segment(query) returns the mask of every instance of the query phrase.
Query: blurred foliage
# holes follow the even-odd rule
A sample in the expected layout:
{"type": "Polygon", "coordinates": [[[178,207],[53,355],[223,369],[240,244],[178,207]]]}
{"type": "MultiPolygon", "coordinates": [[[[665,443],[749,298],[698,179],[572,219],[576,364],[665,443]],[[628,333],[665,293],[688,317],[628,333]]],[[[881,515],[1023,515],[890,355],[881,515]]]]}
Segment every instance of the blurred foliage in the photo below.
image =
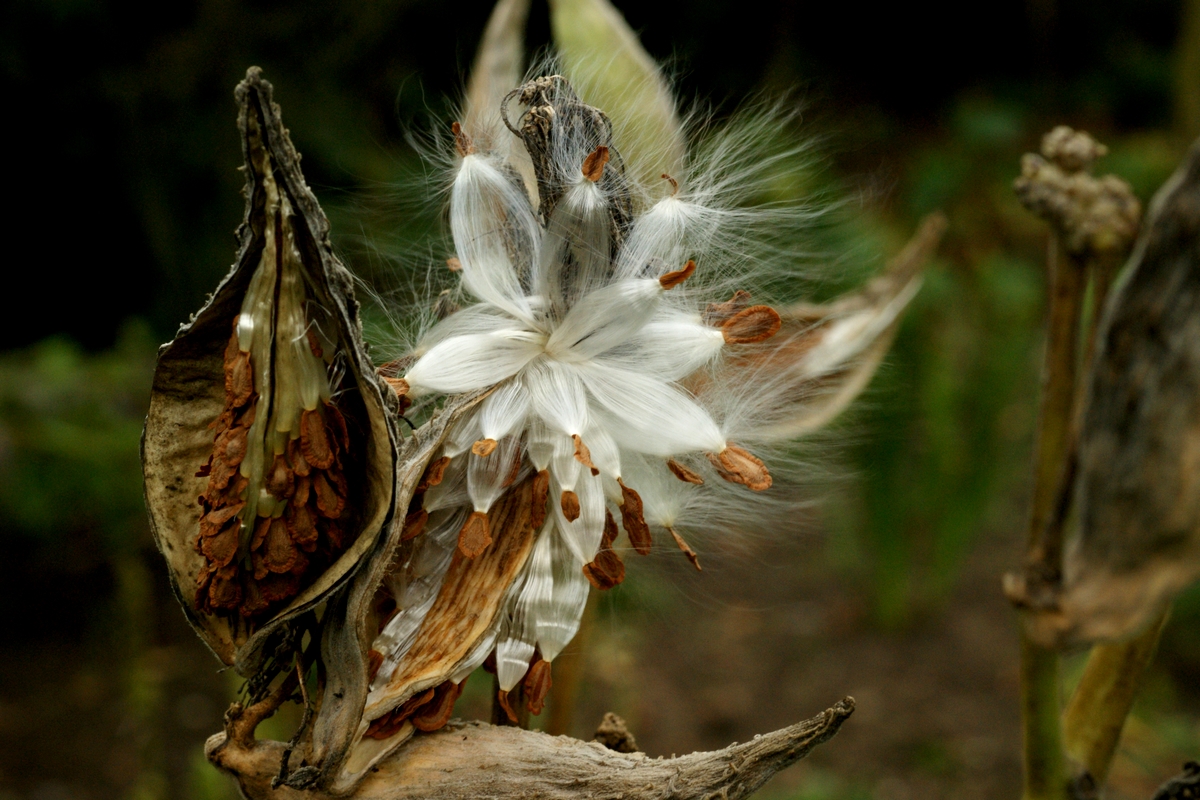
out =
{"type": "MultiPolygon", "coordinates": [[[[6,607],[30,608],[5,624],[20,643],[99,630],[124,653],[109,666],[123,676],[110,689],[122,699],[120,722],[136,741],[132,771],[110,777],[124,797],[234,797],[227,779],[207,768],[196,744],[175,759],[158,735],[169,724],[168,681],[193,681],[192,694],[229,690],[206,663],[184,678],[165,649],[182,628],[151,550],[141,499],[138,444],[156,346],[198,307],[231,263],[243,200],[231,89],[253,63],[274,83],[310,182],[331,213],[337,244],[374,291],[407,302],[424,290],[421,243],[439,225],[439,203],[405,198],[432,178],[403,136],[444,126],[491,2],[360,1],[332,4],[200,0],[163,6],[153,14],[103,0],[14,0],[0,9],[0,87],[33,123],[16,126],[10,182],[21,192],[12,237],[42,311],[4,316],[3,340],[15,350],[0,355],[0,523],[15,577],[0,589],[6,607]],[[389,274],[395,252],[417,253],[408,273],[389,274]],[[69,234],[72,251],[53,250],[69,234]]],[[[1097,169],[1119,174],[1145,201],[1172,169],[1196,123],[1184,113],[1200,79],[1182,72],[1200,43],[1175,42],[1183,5],[1177,0],[1037,0],[980,7],[985,21],[948,37],[940,23],[957,18],[958,4],[801,4],[772,0],[748,15],[743,4],[702,0],[681,13],[676,3],[618,3],[655,57],[673,59],[683,93],[730,109],[757,91],[792,92],[811,108],[801,130],[825,143],[820,167],[779,191],[818,190],[851,200],[815,235],[812,250],[840,255],[815,289],[824,297],[854,286],[900,248],[922,214],[941,208],[951,219],[948,235],[873,387],[837,430],[852,479],[826,508],[829,560],[853,580],[874,624],[900,632],[942,610],[964,564],[989,531],[1018,542],[1038,381],[1046,232],[1017,205],[1010,188],[1020,159],[1054,123],[1087,127],[1111,148],[1097,169]]],[[[1138,752],[1169,759],[1197,744],[1197,727],[1178,715],[1200,709],[1200,589],[1179,600],[1131,737],[1138,752]]],[[[800,788],[767,796],[812,800],[887,797],[886,787],[812,768],[800,788]]],[[[606,620],[620,620],[628,607],[675,603],[643,570],[605,605],[606,620]]],[[[910,753],[914,771],[932,774],[954,769],[940,743],[930,741],[910,753]]],[[[625,645],[601,655],[607,674],[623,676],[632,657],[625,645]]],[[[529,34],[535,47],[550,38],[544,6],[535,4],[529,34]]],[[[382,338],[391,324],[375,309],[367,323],[382,338]]],[[[482,706],[487,687],[471,687],[467,702],[482,706]]],[[[0,798],[5,795],[11,762],[0,763],[0,798]]],[[[1136,773],[1132,760],[1113,774],[1136,773]]]]}

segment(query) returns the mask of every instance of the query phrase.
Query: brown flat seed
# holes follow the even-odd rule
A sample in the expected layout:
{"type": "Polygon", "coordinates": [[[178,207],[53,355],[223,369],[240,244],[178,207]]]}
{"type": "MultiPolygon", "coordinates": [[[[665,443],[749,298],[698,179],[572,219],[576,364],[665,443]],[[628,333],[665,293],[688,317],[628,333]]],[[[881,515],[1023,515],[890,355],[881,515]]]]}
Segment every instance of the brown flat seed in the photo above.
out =
{"type": "Polygon", "coordinates": [[[574,457],[584,466],[588,468],[593,476],[599,475],[599,470],[592,462],[589,449],[578,434],[573,434],[572,438],[574,442],[574,457]]]}
{"type": "Polygon", "coordinates": [[[219,457],[215,453],[210,470],[206,494],[212,494],[226,488],[237,473],[238,468],[219,457]]]}
{"type": "Polygon", "coordinates": [[[452,272],[457,272],[461,271],[462,267],[461,261],[455,257],[451,257],[446,260],[447,267],[452,272]]]}
{"type": "Polygon", "coordinates": [[[233,425],[224,431],[216,440],[214,444],[214,454],[231,466],[238,466],[244,458],[246,452],[248,428],[237,425],[233,425]]]}
{"type": "Polygon", "coordinates": [[[315,410],[305,410],[301,416],[300,450],[306,461],[313,467],[320,469],[327,469],[333,465],[334,455],[328,439],[325,423],[320,414],[315,410]]]}
{"type": "Polygon", "coordinates": [[[207,597],[210,608],[231,610],[239,607],[242,603],[243,594],[241,586],[237,579],[238,575],[236,564],[231,564],[214,571],[208,588],[207,597]]]}
{"type": "Polygon", "coordinates": [[[214,509],[203,516],[200,521],[200,537],[206,537],[215,536],[223,530],[231,519],[241,512],[246,503],[242,502],[236,504],[214,509]]]}
{"type": "Polygon", "coordinates": [[[309,328],[306,333],[307,341],[309,345],[311,353],[317,358],[323,358],[324,353],[319,341],[314,330],[309,328]]]}
{"type": "Polygon", "coordinates": [[[669,290],[677,286],[686,280],[695,272],[696,266],[694,260],[689,259],[681,270],[665,273],[659,279],[660,284],[664,290],[669,290]]]}
{"type": "Polygon", "coordinates": [[[408,541],[421,534],[424,530],[429,516],[427,511],[423,509],[418,510],[406,516],[404,523],[401,541],[408,541]]]}
{"type": "Polygon", "coordinates": [[[668,532],[671,534],[679,548],[698,571],[702,571],[699,563],[697,554],[691,548],[678,532],[672,527],[667,527],[668,532]]]}
{"type": "Polygon", "coordinates": [[[724,451],[718,454],[709,453],[705,454],[717,469],[722,478],[730,482],[744,485],[754,491],[762,491],[772,486],[772,479],[763,462],[751,453],[733,444],[729,444],[724,451]]]}
{"type": "Polygon", "coordinates": [[[569,490],[565,490],[561,493],[560,502],[561,510],[568,522],[574,522],[580,515],[580,505],[578,495],[573,491],[569,490]]]}
{"type": "Polygon", "coordinates": [[[280,574],[290,572],[296,564],[300,555],[289,535],[285,521],[281,518],[272,519],[265,540],[263,564],[269,572],[280,574]]]}
{"type": "Polygon", "coordinates": [[[670,183],[672,187],[672,196],[678,193],[679,185],[678,181],[668,174],[664,172],[660,177],[670,183]]]}
{"type": "Polygon", "coordinates": [[[283,499],[289,498],[294,492],[295,484],[295,476],[284,455],[280,454],[276,456],[264,476],[264,487],[271,494],[278,498],[283,499]]]}
{"type": "Polygon", "coordinates": [[[250,361],[250,353],[240,351],[226,374],[226,405],[232,408],[239,408],[249,402],[254,391],[253,372],[250,361]]]}
{"type": "Polygon", "coordinates": [[[397,395],[401,397],[406,397],[410,390],[410,386],[405,379],[396,377],[384,377],[384,381],[388,384],[397,395]]]}
{"type": "Polygon", "coordinates": [[[286,446],[285,453],[289,463],[297,476],[308,476],[311,472],[311,466],[304,457],[301,451],[301,446],[299,436],[295,439],[291,439],[286,446]]]}
{"type": "Polygon", "coordinates": [[[258,582],[258,588],[264,603],[274,603],[290,599],[299,593],[300,587],[298,575],[286,573],[284,574],[270,574],[258,582]]]}
{"type": "Polygon", "coordinates": [[[422,477],[415,488],[414,493],[422,493],[429,488],[439,485],[442,481],[444,477],[445,471],[450,462],[450,456],[443,456],[429,463],[422,477]]]}
{"type": "Polygon", "coordinates": [[[298,506],[294,501],[289,503],[284,515],[285,522],[292,540],[296,545],[306,552],[311,553],[315,551],[318,540],[318,532],[314,516],[310,509],[304,506],[298,506]]]}
{"type": "Polygon", "coordinates": [[[621,479],[617,479],[622,492],[622,501],[621,506],[622,524],[635,550],[642,555],[646,555],[652,550],[652,536],[644,517],[643,504],[639,494],[634,490],[626,486],[621,479]]]}
{"type": "Polygon", "coordinates": [[[455,141],[456,150],[461,157],[465,157],[475,152],[473,144],[469,136],[463,131],[459,122],[456,121],[452,123],[451,128],[455,141]]]}
{"type": "Polygon", "coordinates": [[[238,610],[242,616],[248,618],[256,615],[268,609],[270,602],[264,598],[259,582],[247,581],[243,587],[243,599],[238,610]]]}
{"type": "Polygon", "coordinates": [[[344,532],[340,524],[336,521],[332,520],[327,520],[324,529],[329,545],[335,552],[339,554],[344,545],[344,532]]]}
{"type": "Polygon", "coordinates": [[[311,477],[297,477],[295,484],[294,492],[291,498],[291,502],[300,506],[308,506],[312,485],[311,477]]]}
{"type": "Polygon", "coordinates": [[[615,542],[618,535],[618,530],[617,525],[610,511],[605,509],[605,524],[602,532],[601,549],[610,547],[615,542]]]}
{"type": "Polygon", "coordinates": [[[583,573],[591,585],[600,590],[608,590],[623,582],[625,575],[624,563],[616,552],[610,549],[602,549],[597,554],[593,561],[583,566],[583,573]]]}
{"type": "Polygon", "coordinates": [[[345,419],[339,408],[334,404],[327,402],[324,405],[327,433],[332,434],[332,438],[336,441],[342,452],[347,452],[349,448],[349,434],[345,419]]]}
{"type": "Polygon", "coordinates": [[[454,705],[461,693],[463,688],[461,684],[456,684],[448,680],[436,687],[434,697],[417,711],[413,716],[411,720],[415,728],[423,732],[430,732],[438,730],[445,726],[451,718],[454,705]]]}
{"type": "Polygon", "coordinates": [[[538,472],[534,477],[532,489],[531,525],[534,531],[539,531],[545,523],[549,484],[549,471],[544,469],[538,472]]]}
{"type": "Polygon", "coordinates": [[[508,691],[500,690],[497,697],[500,704],[506,713],[511,723],[518,724],[518,718],[510,704],[508,691]]]}
{"type": "Polygon", "coordinates": [[[258,517],[254,525],[254,528],[250,543],[250,551],[258,551],[265,540],[270,528],[271,521],[271,517],[258,517]]]}
{"type": "Polygon", "coordinates": [[[384,657],[382,653],[374,649],[369,649],[367,656],[367,679],[368,683],[372,682],[376,676],[384,661],[384,657]]]}
{"type": "Polygon", "coordinates": [[[497,443],[495,439],[486,438],[476,441],[470,450],[474,454],[481,457],[487,457],[496,449],[497,443]]]}
{"type": "Polygon", "coordinates": [[[312,478],[313,491],[316,496],[316,505],[321,516],[330,519],[336,519],[340,516],[344,507],[344,501],[335,490],[328,473],[316,472],[312,478]]]}
{"type": "Polygon", "coordinates": [[[524,680],[524,689],[527,700],[527,707],[532,715],[540,715],[544,708],[545,699],[552,687],[551,663],[539,657],[539,660],[531,666],[524,680]]]}
{"type": "Polygon", "coordinates": [[[488,519],[485,512],[474,511],[470,514],[460,531],[458,542],[458,548],[465,557],[473,559],[480,555],[492,541],[489,530],[488,519]]]}
{"type": "Polygon", "coordinates": [[[778,312],[769,306],[755,305],[740,311],[722,324],[722,333],[727,344],[746,344],[764,341],[777,333],[780,329],[782,323],[778,312]]]}
{"type": "Polygon", "coordinates": [[[215,535],[200,538],[200,544],[201,552],[216,566],[223,567],[231,563],[237,554],[239,543],[240,520],[233,518],[215,535]]]}
{"type": "Polygon", "coordinates": [[[737,290],[728,302],[709,304],[703,314],[703,320],[707,325],[718,327],[735,315],[750,306],[751,294],[743,290],[737,290]]]}
{"type": "Polygon", "coordinates": [[[673,459],[668,459],[667,465],[671,472],[680,480],[687,483],[698,485],[704,484],[704,480],[700,475],[684,466],[673,459]]]}
{"type": "Polygon", "coordinates": [[[609,150],[607,146],[600,145],[585,158],[582,165],[582,173],[587,180],[594,182],[598,182],[602,177],[605,166],[609,159],[609,150]]]}

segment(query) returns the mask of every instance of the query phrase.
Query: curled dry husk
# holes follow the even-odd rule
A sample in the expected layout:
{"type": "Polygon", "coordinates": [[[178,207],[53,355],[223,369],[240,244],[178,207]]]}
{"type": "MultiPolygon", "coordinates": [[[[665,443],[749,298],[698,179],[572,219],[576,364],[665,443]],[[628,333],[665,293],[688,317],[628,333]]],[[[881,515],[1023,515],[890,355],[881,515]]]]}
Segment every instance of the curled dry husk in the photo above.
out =
{"type": "Polygon", "coordinates": [[[1156,195],[1126,271],[1110,297],[1098,330],[1095,360],[1086,384],[1087,400],[1079,435],[1078,472],[1074,490],[1078,527],[1066,546],[1061,584],[1037,593],[1018,581],[1007,591],[1030,610],[1026,622],[1032,635],[1049,646],[1128,638],[1162,615],[1177,594],[1200,577],[1200,141],[1195,142],[1177,172],[1156,195]]]}
{"type": "Polygon", "coordinates": [[[206,304],[159,354],[143,441],[145,493],[155,541],[168,563],[173,586],[191,623],[220,660],[250,677],[278,647],[280,634],[303,613],[316,607],[353,574],[374,550],[393,505],[397,399],[377,376],[365,352],[351,277],[331,251],[328,222],[299,170],[299,159],[271,98],[271,87],[253,68],[237,91],[246,176],[246,215],[239,230],[240,250],[235,264],[206,304]]]}

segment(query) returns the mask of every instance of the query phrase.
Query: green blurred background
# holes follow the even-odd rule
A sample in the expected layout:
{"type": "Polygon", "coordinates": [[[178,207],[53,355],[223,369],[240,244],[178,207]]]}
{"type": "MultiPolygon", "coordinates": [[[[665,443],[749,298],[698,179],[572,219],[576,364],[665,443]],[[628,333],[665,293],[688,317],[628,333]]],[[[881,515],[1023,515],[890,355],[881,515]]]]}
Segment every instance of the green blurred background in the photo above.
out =
{"type": "MultiPolygon", "coordinates": [[[[824,266],[810,290],[823,297],[856,285],[901,246],[923,213],[944,209],[951,228],[884,367],[866,395],[822,441],[827,478],[795,530],[770,539],[702,542],[703,574],[668,552],[631,564],[630,579],[599,602],[586,642],[572,646],[584,679],[574,713],[551,709],[568,731],[586,738],[606,709],[621,713],[652,756],[719,746],[809,716],[849,693],[860,709],[836,739],[763,790],[772,798],[1013,798],[1019,789],[1015,628],[997,577],[1019,559],[1036,395],[1046,233],[1011,196],[1019,157],[1058,122],[1089,130],[1112,148],[1098,168],[1125,177],[1145,202],[1200,131],[1200,4],[1195,0],[1040,0],[920,4],[642,0],[616,3],[654,56],[668,62],[682,93],[728,111],[752,93],[786,94],[805,108],[798,134],[820,143],[803,186],[780,187],[781,194],[819,192],[843,201],[808,244],[824,266]]],[[[378,292],[403,299],[420,258],[394,263],[439,224],[437,199],[402,201],[422,169],[404,134],[447,121],[490,7],[483,0],[314,3],[189,0],[153,8],[93,0],[9,0],[0,11],[0,73],[8,120],[8,262],[14,275],[0,353],[0,544],[7,554],[0,591],[0,799],[234,798],[233,786],[204,763],[201,748],[238,686],[186,628],[149,537],[141,498],[138,441],[156,349],[201,303],[230,265],[243,204],[232,90],[250,64],[263,66],[347,261],[378,292]]],[[[1200,751],[1200,591],[1180,599],[1113,770],[1113,797],[1141,798],[1200,751]]],[[[487,716],[486,687],[474,678],[458,713],[487,716]]],[[[535,2],[528,31],[533,47],[550,41],[545,5],[535,2]]],[[[1068,685],[1082,660],[1068,659],[1068,685]]],[[[290,736],[284,717],[272,735],[290,736]]]]}

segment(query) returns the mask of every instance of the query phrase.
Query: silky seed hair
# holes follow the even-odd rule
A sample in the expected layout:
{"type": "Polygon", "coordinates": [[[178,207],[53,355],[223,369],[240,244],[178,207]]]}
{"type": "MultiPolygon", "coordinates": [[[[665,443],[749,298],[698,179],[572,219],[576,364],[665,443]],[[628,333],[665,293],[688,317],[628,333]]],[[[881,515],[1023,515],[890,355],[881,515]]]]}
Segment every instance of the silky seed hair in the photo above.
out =
{"type": "Polygon", "coordinates": [[[434,460],[438,480],[415,498],[405,525],[413,549],[387,580],[398,608],[372,646],[381,662],[372,682],[373,695],[382,691],[416,635],[455,554],[474,559],[494,541],[487,513],[501,496],[526,480],[534,483],[536,538],[529,560],[507,593],[492,627],[457,670],[457,681],[493,656],[502,693],[512,691],[534,665],[538,679],[575,634],[591,587],[607,588],[624,578],[619,554],[609,547],[619,525],[638,553],[669,546],[700,568],[695,532],[743,528],[767,507],[794,508],[798,498],[772,476],[794,472],[796,455],[774,423],[806,399],[769,366],[781,325],[771,291],[800,279],[803,259],[783,245],[818,215],[812,206],[746,202],[772,195],[773,185],[795,179],[803,149],[768,145],[791,121],[778,105],[744,113],[720,131],[698,114],[687,125],[700,143],[692,154],[680,154],[650,182],[645,165],[676,147],[672,141],[631,158],[622,150],[621,126],[580,97],[570,80],[545,64],[505,98],[494,114],[475,115],[473,127],[448,126],[434,155],[448,166],[448,225],[451,242],[435,286],[452,277],[451,313],[422,313],[423,329],[382,371],[418,416],[445,394],[487,392],[475,410],[456,423],[434,460]]]}

